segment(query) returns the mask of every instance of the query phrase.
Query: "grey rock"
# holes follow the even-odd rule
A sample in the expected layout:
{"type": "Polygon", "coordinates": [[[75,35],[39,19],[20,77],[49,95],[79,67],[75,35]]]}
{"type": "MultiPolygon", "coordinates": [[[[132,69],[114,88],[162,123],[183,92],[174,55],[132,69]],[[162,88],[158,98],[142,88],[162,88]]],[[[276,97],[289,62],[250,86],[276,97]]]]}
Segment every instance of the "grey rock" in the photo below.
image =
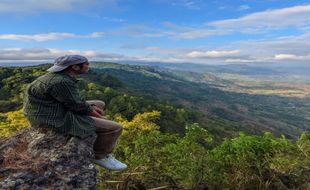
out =
{"type": "Polygon", "coordinates": [[[94,159],[93,144],[96,136],[91,136],[84,139],[80,139],[76,137],[68,137],[48,129],[39,129],[31,128],[20,132],[14,136],[9,138],[0,140],[0,189],[96,189],[96,169],[92,161],[94,159]]]}

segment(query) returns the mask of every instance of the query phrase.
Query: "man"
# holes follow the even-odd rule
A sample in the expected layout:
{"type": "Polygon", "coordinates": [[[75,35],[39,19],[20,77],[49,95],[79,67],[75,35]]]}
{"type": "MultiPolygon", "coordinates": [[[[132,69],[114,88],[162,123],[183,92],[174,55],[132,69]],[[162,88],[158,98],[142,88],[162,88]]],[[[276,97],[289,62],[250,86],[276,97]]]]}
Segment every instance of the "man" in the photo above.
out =
{"type": "Polygon", "coordinates": [[[24,106],[24,113],[33,127],[49,127],[60,133],[83,138],[97,133],[97,138],[94,144],[95,159],[94,163],[111,170],[122,170],[128,167],[127,165],[115,159],[113,155],[111,154],[122,131],[122,126],[115,122],[107,120],[103,116],[104,102],[100,101],[85,101],[80,95],[78,90],[76,76],[87,73],[89,69],[89,63],[86,57],[78,55],[66,55],[56,59],[53,66],[47,70],[48,73],[38,78],[29,85],[26,91],[24,106]]]}

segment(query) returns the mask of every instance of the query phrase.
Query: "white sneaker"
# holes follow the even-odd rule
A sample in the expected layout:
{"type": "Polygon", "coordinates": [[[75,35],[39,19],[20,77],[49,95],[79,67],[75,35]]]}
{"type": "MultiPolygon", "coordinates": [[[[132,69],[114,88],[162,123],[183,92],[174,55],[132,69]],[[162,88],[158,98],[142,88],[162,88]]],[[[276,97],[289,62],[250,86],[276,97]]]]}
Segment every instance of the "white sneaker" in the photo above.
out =
{"type": "Polygon", "coordinates": [[[94,163],[99,165],[100,166],[110,170],[123,170],[127,168],[127,165],[117,160],[112,154],[108,154],[106,157],[98,160],[94,160],[94,163]]]}

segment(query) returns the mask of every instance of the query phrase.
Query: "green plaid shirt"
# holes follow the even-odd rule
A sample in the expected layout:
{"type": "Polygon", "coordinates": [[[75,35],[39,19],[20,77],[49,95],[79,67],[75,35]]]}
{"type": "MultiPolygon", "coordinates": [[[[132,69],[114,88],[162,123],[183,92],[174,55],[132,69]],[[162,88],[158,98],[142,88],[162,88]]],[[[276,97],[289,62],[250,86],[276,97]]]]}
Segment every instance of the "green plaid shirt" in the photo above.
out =
{"type": "Polygon", "coordinates": [[[78,90],[76,79],[64,73],[48,73],[34,80],[27,88],[24,103],[24,113],[33,127],[50,127],[61,133],[80,137],[82,138],[95,133],[94,120],[88,116],[92,110],[90,105],[83,99],[81,97],[78,90]]]}

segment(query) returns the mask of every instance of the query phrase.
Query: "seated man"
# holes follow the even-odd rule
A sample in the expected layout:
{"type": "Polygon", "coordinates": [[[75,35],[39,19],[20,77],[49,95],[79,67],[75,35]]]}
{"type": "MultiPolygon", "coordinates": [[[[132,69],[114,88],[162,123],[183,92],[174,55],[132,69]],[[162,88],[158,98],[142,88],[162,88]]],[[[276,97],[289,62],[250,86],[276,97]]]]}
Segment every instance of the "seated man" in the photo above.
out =
{"type": "Polygon", "coordinates": [[[66,55],[56,59],[53,66],[47,70],[48,73],[38,78],[29,85],[25,94],[24,113],[33,127],[49,127],[63,134],[75,136],[83,138],[97,133],[97,138],[94,144],[95,159],[95,163],[110,170],[122,170],[127,168],[127,165],[115,159],[112,153],[118,139],[122,132],[122,126],[115,122],[108,120],[103,117],[104,102],[100,101],[86,101],[81,98],[78,90],[76,76],[87,73],[89,69],[89,62],[85,57],[77,55],[66,55]]]}

